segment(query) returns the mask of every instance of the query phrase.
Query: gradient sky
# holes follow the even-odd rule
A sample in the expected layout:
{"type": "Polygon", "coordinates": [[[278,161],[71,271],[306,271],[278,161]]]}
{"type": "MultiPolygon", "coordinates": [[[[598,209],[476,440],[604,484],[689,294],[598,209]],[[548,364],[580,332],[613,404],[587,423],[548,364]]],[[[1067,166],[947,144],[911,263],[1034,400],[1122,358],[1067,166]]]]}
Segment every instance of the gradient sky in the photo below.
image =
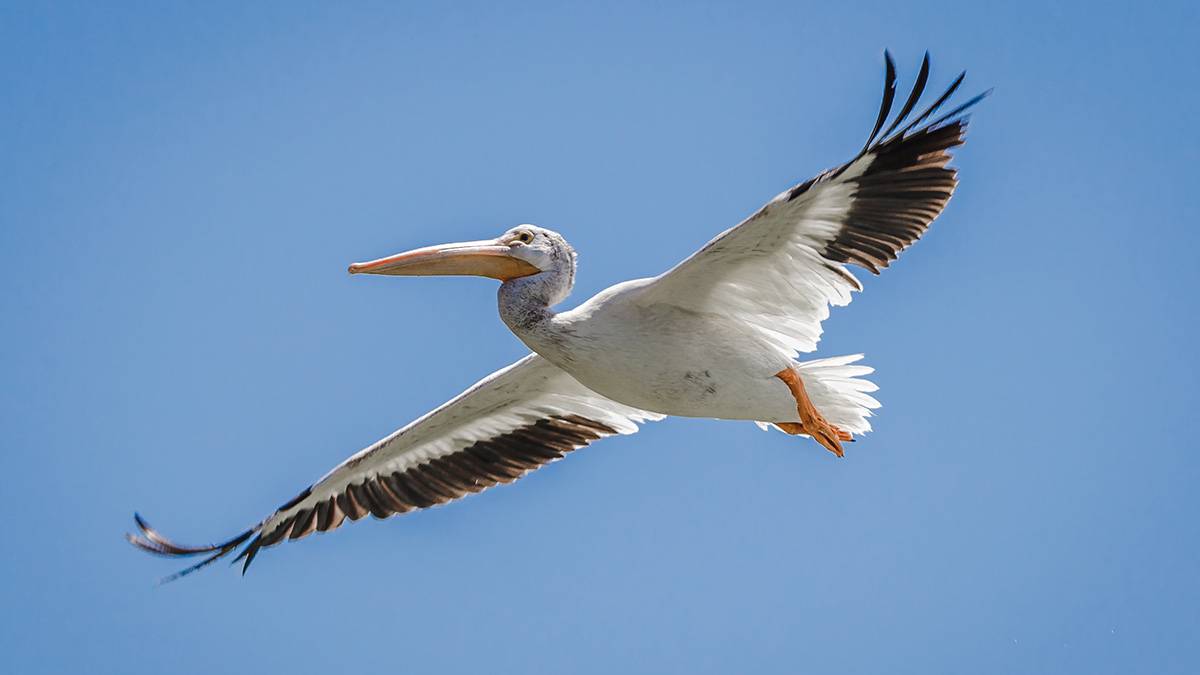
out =
{"type": "Polygon", "coordinates": [[[1192,3],[988,3],[582,4],[254,3],[5,3],[0,9],[0,414],[6,543],[0,561],[0,659],[7,673],[411,672],[416,673],[1182,673],[1200,670],[1197,396],[1197,212],[1198,11],[1192,3]],[[966,93],[997,88],[974,116],[955,200],[920,244],[828,322],[820,355],[866,352],[884,403],[873,432],[839,461],[813,443],[733,422],[675,419],[594,446],[512,485],[444,507],[265,551],[246,578],[221,565],[163,588],[154,581],[181,566],[136,552],[121,539],[136,508],[169,535],[203,544],[241,531],[345,457],[525,353],[496,316],[493,281],[347,277],[345,264],[439,241],[488,237],[522,221],[559,229],[581,252],[574,304],[612,283],[662,271],[783,189],[849,157],[863,142],[877,111],[884,46],[894,52],[905,93],[924,49],[933,52],[933,87],[968,69],[966,93]]]}

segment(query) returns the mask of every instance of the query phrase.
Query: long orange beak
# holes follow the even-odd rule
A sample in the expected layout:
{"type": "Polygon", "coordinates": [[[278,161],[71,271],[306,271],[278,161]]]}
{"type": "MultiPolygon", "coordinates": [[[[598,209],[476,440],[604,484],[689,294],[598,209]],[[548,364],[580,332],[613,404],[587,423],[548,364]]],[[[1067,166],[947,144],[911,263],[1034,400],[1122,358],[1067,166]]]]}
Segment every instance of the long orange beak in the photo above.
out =
{"type": "Polygon", "coordinates": [[[529,263],[512,255],[512,248],[493,240],[484,240],[440,245],[421,248],[368,262],[354,263],[349,266],[349,273],[413,276],[440,275],[462,275],[483,276],[505,281],[538,273],[540,269],[529,263]]]}

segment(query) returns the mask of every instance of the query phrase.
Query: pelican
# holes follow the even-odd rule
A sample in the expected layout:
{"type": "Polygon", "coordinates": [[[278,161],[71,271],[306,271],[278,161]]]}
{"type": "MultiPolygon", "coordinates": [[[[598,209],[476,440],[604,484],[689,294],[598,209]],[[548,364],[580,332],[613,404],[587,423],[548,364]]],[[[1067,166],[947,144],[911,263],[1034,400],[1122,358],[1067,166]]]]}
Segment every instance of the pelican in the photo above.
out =
{"type": "Polygon", "coordinates": [[[984,92],[937,118],[932,117],[963,83],[960,73],[939,98],[908,122],[924,91],[930,65],[927,52],[909,96],[886,129],[896,91],[896,65],[885,51],[885,84],[881,106],[866,144],[849,161],[786,190],[663,275],[613,285],[570,311],[554,310],[572,291],[577,253],[557,231],[521,224],[492,239],[430,246],[350,266],[349,273],[402,276],[469,275],[499,279],[498,304],[502,321],[533,353],[489,375],[450,401],[352,456],[255,525],[227,541],[207,546],[184,546],[167,539],[135,514],[139,533],[125,535],[132,544],[155,555],[205,557],[167,580],[186,575],[238,550],[243,575],[261,549],[371,515],[380,519],[441,504],[518,478],[602,437],[634,433],[641,424],[670,415],[752,421],[794,435],[810,437],[840,458],[844,443],[871,430],[868,419],[878,405],[860,355],[798,361],[799,354],[815,351],[830,306],[845,306],[862,286],[846,267],[852,264],[877,274],[920,237],[948,203],[958,181],[949,150],[964,143],[968,110],[990,92],[984,92]]]}

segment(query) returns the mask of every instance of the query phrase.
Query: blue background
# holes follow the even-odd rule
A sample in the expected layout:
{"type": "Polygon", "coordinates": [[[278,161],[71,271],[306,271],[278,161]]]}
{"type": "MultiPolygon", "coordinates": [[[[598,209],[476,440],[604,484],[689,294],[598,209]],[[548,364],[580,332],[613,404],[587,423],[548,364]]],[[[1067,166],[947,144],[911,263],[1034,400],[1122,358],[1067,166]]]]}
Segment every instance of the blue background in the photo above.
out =
{"type": "Polygon", "coordinates": [[[625,5],[177,4],[5,3],[0,12],[0,410],[4,553],[0,558],[0,651],[6,672],[687,672],[691,673],[1194,672],[1200,667],[1196,410],[1197,85],[1195,4],[947,3],[740,3],[625,5]],[[245,579],[222,565],[163,588],[153,582],[181,565],[139,554],[121,539],[135,508],[179,540],[208,542],[242,530],[342,459],[524,353],[496,316],[492,282],[347,277],[345,264],[439,241],[488,237],[522,221],[561,230],[582,254],[574,304],[614,282],[660,272],[791,184],[846,159],[861,145],[877,110],[885,45],[897,56],[905,94],[924,48],[933,51],[933,89],[969,68],[966,93],[997,87],[974,117],[956,198],[925,239],[829,320],[820,355],[866,351],[884,404],[872,433],[839,462],[812,442],[729,422],[674,419],[595,446],[511,486],[424,513],[351,527],[263,553],[245,579]]]}

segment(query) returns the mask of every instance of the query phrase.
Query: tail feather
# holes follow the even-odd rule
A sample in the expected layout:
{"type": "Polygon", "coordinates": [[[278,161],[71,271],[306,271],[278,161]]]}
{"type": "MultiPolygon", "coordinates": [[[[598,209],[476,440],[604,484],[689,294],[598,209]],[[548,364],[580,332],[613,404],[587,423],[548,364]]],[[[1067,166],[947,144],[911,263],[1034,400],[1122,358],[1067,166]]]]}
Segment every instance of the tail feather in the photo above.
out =
{"type": "MultiPolygon", "coordinates": [[[[878,390],[877,385],[861,377],[875,372],[872,367],[857,364],[863,357],[862,353],[807,361],[797,364],[796,369],[803,381],[805,389],[813,404],[827,421],[842,430],[857,435],[865,434],[872,429],[868,418],[882,405],[870,393],[878,390]]],[[[770,425],[759,422],[760,427],[766,429],[770,425]]]]}

